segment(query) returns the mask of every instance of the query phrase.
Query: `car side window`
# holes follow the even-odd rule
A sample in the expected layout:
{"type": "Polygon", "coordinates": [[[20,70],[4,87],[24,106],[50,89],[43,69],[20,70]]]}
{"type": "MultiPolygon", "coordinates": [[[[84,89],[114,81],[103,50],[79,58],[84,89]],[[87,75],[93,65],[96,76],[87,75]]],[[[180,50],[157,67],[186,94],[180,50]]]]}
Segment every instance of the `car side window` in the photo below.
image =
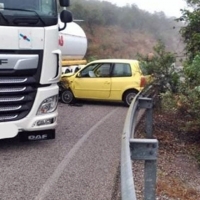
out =
{"type": "Polygon", "coordinates": [[[97,69],[96,68],[94,72],[96,76],[97,77],[110,77],[111,68],[111,64],[107,63],[103,64],[101,64],[97,69]]]}
{"type": "Polygon", "coordinates": [[[114,66],[112,74],[112,77],[127,77],[132,76],[131,67],[129,64],[123,63],[116,63],[114,66]]]}
{"type": "Polygon", "coordinates": [[[96,66],[97,68],[98,64],[93,64],[89,65],[89,66],[84,68],[84,69],[80,71],[80,77],[91,77],[90,74],[92,73],[89,71],[93,71],[95,68],[96,66]]]}

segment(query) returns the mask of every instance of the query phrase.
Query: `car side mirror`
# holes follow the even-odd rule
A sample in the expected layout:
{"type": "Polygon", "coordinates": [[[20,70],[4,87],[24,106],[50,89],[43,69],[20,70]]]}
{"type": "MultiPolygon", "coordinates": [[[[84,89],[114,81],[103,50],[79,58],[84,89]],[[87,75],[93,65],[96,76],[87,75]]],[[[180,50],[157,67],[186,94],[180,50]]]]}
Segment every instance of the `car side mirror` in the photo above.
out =
{"type": "Polygon", "coordinates": [[[81,74],[79,73],[77,73],[76,77],[79,78],[81,77],[81,74]]]}

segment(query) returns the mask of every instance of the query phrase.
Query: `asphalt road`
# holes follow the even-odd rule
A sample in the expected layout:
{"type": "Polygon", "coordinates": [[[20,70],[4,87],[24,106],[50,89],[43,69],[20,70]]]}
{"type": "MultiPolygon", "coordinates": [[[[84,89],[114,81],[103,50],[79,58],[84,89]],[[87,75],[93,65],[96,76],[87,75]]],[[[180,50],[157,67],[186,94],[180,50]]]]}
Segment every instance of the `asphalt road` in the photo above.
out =
{"type": "Polygon", "coordinates": [[[121,137],[125,119],[128,108],[120,104],[110,104],[85,102],[77,106],[70,106],[63,104],[59,104],[59,115],[56,139],[54,140],[31,142],[20,142],[16,139],[0,141],[0,200],[110,200],[115,198],[116,180],[119,174],[119,167],[121,147],[121,137]]]}

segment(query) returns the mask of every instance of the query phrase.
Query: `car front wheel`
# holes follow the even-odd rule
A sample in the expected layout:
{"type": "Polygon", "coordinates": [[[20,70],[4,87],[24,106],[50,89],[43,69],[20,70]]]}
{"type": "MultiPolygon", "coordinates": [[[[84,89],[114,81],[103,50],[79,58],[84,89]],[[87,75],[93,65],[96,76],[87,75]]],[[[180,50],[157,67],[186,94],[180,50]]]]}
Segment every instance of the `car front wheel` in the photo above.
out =
{"type": "Polygon", "coordinates": [[[126,106],[130,106],[131,103],[137,94],[137,92],[135,91],[127,91],[124,96],[124,102],[126,106]]]}
{"type": "Polygon", "coordinates": [[[69,90],[66,90],[62,91],[60,98],[61,98],[61,102],[66,103],[64,104],[69,104],[74,103],[75,99],[73,93],[69,90]]]}

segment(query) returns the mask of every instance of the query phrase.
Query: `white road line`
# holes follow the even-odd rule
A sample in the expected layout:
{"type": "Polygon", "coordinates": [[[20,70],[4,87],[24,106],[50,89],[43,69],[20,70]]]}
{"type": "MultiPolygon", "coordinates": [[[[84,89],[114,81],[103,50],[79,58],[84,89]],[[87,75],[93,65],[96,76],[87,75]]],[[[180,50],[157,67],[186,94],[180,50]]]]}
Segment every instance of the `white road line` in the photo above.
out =
{"type": "Polygon", "coordinates": [[[87,139],[94,131],[95,129],[105,121],[119,109],[117,108],[108,114],[97,123],[81,138],[73,147],[60,163],[53,173],[47,180],[43,186],[40,190],[38,195],[35,198],[35,200],[42,200],[46,197],[53,186],[57,181],[69,163],[71,159],[75,156],[76,152],[80,149],[83,144],[87,139]]]}

